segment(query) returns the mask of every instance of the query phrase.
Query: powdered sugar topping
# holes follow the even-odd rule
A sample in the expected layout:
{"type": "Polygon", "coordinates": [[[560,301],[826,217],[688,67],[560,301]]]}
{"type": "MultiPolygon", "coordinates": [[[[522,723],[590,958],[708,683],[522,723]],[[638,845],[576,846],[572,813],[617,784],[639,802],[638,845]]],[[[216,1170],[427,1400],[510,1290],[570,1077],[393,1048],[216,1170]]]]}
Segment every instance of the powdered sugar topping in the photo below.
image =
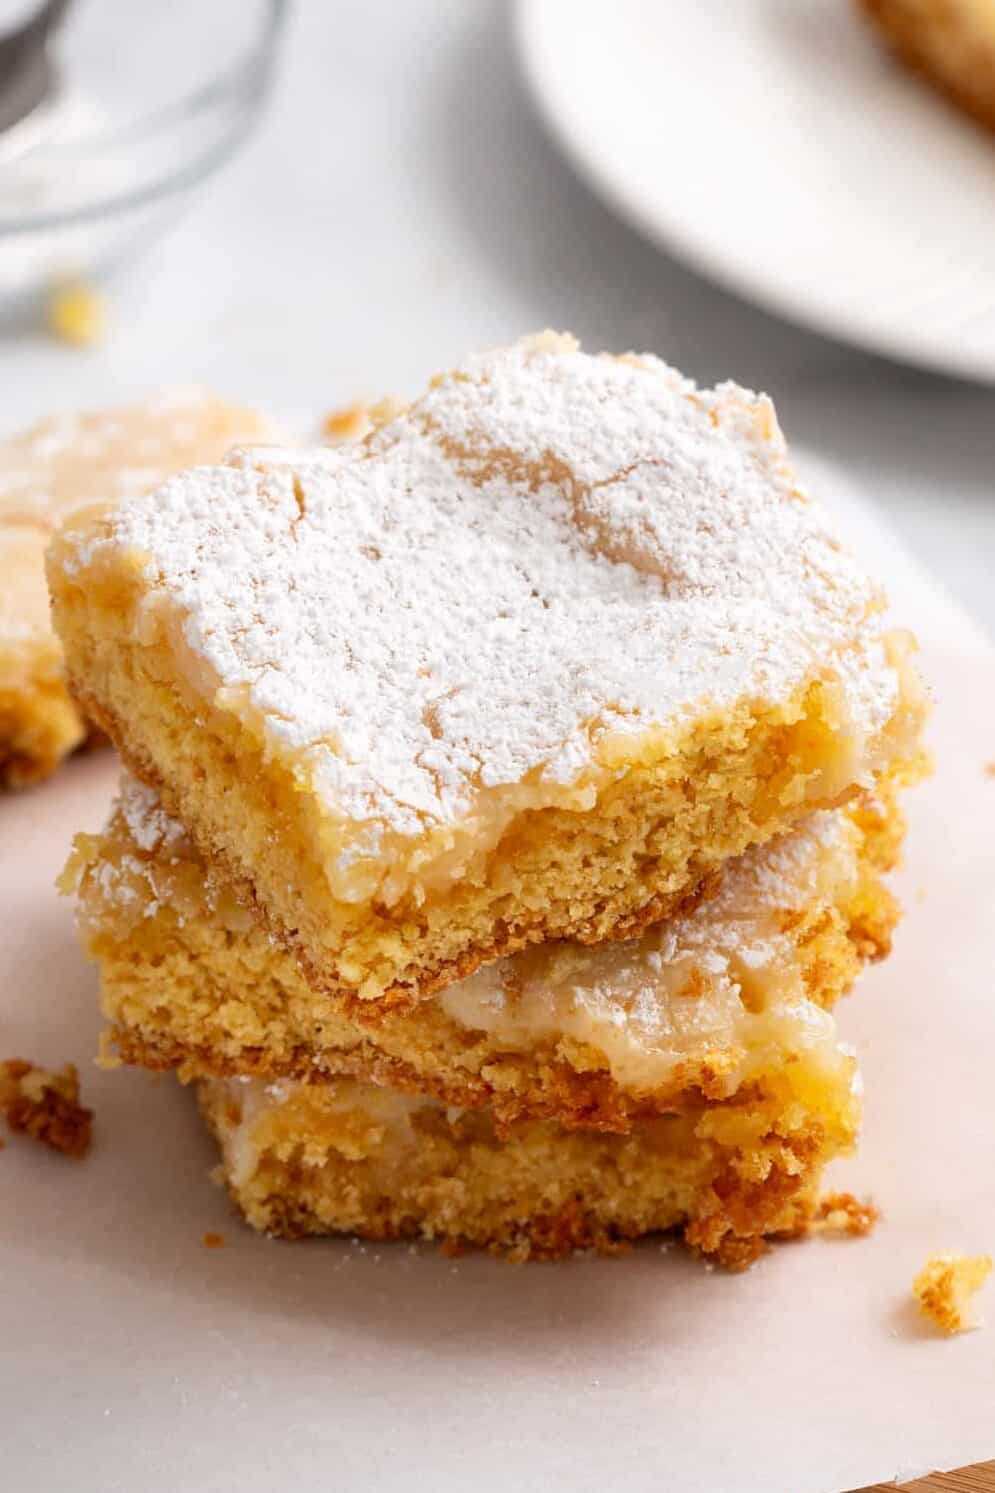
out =
{"type": "Polygon", "coordinates": [[[281,459],[263,450],[243,453],[230,466],[193,469],[121,509],[101,535],[82,536],[73,563],[79,570],[111,548],[143,554],[148,595],[142,626],[165,627],[183,657],[197,661],[189,681],[215,703],[241,715],[333,815],[367,825],[362,852],[374,852],[380,831],[419,835],[428,823],[454,823],[471,815],[481,793],[530,781],[572,785],[614,736],[678,727],[700,712],[755,697],[778,702],[817,674],[838,682],[843,726],[857,740],[881,728],[894,706],[897,687],[874,617],[879,598],[814,505],[799,494],[769,402],[729,385],[703,392],[654,358],[623,360],[582,355],[568,339],[544,338],[487,355],[436,381],[423,399],[355,447],[281,459]]]}
{"type": "Polygon", "coordinates": [[[117,806],[136,845],[147,853],[168,850],[185,841],[185,833],[182,826],[162,809],[156,791],[124,772],[120,786],[117,806]]]}

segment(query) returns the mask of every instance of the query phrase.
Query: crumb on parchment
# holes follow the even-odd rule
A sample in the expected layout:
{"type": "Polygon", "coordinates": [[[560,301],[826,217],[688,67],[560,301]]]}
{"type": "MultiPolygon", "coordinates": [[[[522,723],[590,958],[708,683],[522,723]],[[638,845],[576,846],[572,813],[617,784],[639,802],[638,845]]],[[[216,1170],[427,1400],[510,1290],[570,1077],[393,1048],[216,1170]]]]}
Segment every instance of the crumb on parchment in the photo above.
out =
{"type": "Polygon", "coordinates": [[[202,1237],[202,1245],[208,1249],[219,1249],[225,1246],[226,1242],[225,1235],[222,1233],[214,1231],[206,1231],[202,1237]]]}
{"type": "Polygon", "coordinates": [[[24,1060],[15,1058],[0,1062],[0,1113],[4,1113],[11,1131],[26,1134],[60,1153],[78,1159],[88,1151],[91,1139],[93,1112],[80,1104],[79,1074],[73,1064],[67,1064],[57,1072],[51,1072],[24,1060]]]}
{"type": "MultiPolygon", "coordinates": [[[[728,1234],[721,1242],[715,1253],[715,1260],[723,1269],[736,1273],[749,1269],[768,1249],[767,1241],[759,1237],[740,1237],[728,1234]]],[[[711,1262],[706,1261],[705,1269],[711,1268],[711,1262]]]]}
{"type": "Polygon", "coordinates": [[[835,1192],[824,1195],[820,1200],[810,1227],[810,1232],[852,1237],[865,1237],[873,1230],[880,1218],[880,1211],[870,1200],[860,1201],[848,1192],[835,1192]]]}
{"type": "Polygon", "coordinates": [[[921,1312],[946,1334],[955,1334],[969,1329],[976,1324],[967,1309],[970,1299],[984,1284],[992,1270],[993,1263],[990,1255],[969,1256],[958,1252],[944,1252],[931,1255],[913,1282],[912,1290],[921,1312]]]}

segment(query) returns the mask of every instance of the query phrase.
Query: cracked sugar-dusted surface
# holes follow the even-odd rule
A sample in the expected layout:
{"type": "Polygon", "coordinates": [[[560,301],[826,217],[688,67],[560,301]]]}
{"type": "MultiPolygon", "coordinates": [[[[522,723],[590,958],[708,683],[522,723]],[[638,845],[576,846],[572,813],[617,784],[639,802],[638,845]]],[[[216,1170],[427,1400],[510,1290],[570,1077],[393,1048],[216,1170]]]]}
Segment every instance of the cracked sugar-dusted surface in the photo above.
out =
{"type": "Polygon", "coordinates": [[[454,822],[472,812],[476,793],[532,777],[570,784],[594,761],[611,759],[612,737],[679,725],[701,710],[750,698],[783,700],[809,676],[838,682],[841,725],[858,737],[882,728],[895,704],[898,687],[879,638],[874,590],[835,539],[822,511],[798,492],[770,403],[729,385],[703,392],[654,358],[624,360],[583,355],[569,339],[544,337],[477,358],[435,382],[425,397],[356,447],[292,465],[257,452],[235,464],[186,472],[123,510],[76,554],[77,569],[122,546],[143,553],[149,606],[176,607],[190,683],[249,721],[337,814],[417,835],[430,822],[454,822]]]}

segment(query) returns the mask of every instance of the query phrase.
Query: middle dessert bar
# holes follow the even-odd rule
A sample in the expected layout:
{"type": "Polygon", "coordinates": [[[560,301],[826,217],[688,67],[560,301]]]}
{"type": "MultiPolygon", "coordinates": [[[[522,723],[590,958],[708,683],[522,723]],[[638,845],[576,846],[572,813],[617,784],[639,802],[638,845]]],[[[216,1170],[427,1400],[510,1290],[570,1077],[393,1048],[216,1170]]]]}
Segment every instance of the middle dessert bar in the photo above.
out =
{"type": "Polygon", "coordinates": [[[728,865],[715,897],[629,941],[593,949],[570,943],[549,944],[505,958],[407,1010],[329,996],[312,985],[297,962],[229,892],[213,886],[185,830],[162,811],[153,792],[127,777],[102,836],[79,836],[65,883],[77,889],[84,945],[100,966],[103,1009],[110,1022],[109,1051],[152,1068],[179,1067],[184,1076],[247,1074],[321,1079],[350,1074],[466,1107],[489,1105],[500,1125],[524,1115],[552,1117],[562,1124],[624,1131],[642,1117],[722,1100],[791,1071],[803,1074],[835,1044],[828,1008],[848,988],[864,960],[886,952],[896,909],[880,875],[894,860],[902,825],[887,784],[878,803],[865,798],[843,810],[817,812],[792,831],[728,865]]]}
{"type": "Polygon", "coordinates": [[[65,530],[49,554],[53,606],[75,694],[187,828],[206,862],[306,965],[313,985],[380,1005],[419,999],[530,943],[619,939],[691,905],[730,859],[817,809],[835,807],[914,750],[922,710],[902,639],[885,632],[881,598],[796,481],[770,403],[731,385],[702,391],[654,358],[585,356],[571,339],[547,335],[479,358],[435,380],[421,400],[353,445],[319,460],[256,455],[182,474],[153,495],[65,530]]]}

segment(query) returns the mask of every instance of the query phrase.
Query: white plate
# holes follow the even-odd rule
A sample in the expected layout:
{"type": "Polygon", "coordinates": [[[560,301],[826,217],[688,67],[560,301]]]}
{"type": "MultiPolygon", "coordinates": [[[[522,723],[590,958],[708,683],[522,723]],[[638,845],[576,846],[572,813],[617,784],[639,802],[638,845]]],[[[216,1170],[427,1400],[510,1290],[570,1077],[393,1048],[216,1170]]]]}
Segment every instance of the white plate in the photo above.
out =
{"type": "Polygon", "coordinates": [[[995,382],[995,137],[990,137],[890,62],[848,0],[612,0],[519,0],[517,33],[525,70],[543,113],[581,174],[630,222],[726,287],[827,334],[910,363],[995,382]]]}
{"type": "Polygon", "coordinates": [[[11,1493],[261,1493],[429,1489],[433,1493],[665,1493],[826,1493],[990,1457],[995,1389],[994,1328],[945,1342],[915,1320],[908,1285],[930,1249],[995,1247],[995,1015],[990,978],[995,960],[995,784],[982,770],[995,751],[992,646],[858,503],[847,516],[861,548],[890,584],[897,613],[922,633],[924,669],[940,691],[932,734],[941,769],[910,801],[911,835],[901,890],[909,910],[892,956],[839,1011],[844,1035],[857,1046],[866,1078],[866,1131],[858,1159],[842,1166],[839,1184],[873,1193],[885,1216],[870,1239],[780,1247],[742,1277],[707,1271],[680,1252],[645,1246],[625,1258],[517,1267],[475,1255],[453,1262],[426,1248],[269,1243],[239,1224],[207,1177],[214,1158],[188,1095],[169,1079],[92,1068],[98,1024],[93,977],[76,948],[70,907],[52,889],[73,829],[99,825],[116,772],[109,753],[80,758],[39,791],[0,801],[0,1054],[78,1063],[96,1120],[93,1154],[77,1165],[13,1138],[0,1156],[0,1486],[11,1493]],[[227,1247],[204,1250],[204,1231],[223,1230],[227,1247]]]}

